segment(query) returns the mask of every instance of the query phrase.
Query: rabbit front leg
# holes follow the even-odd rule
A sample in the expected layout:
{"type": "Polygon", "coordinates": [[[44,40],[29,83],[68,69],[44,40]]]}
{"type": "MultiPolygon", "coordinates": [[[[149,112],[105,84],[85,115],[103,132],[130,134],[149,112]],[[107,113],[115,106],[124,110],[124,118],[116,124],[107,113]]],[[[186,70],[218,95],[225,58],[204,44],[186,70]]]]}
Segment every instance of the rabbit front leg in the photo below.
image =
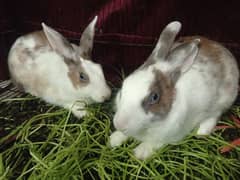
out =
{"type": "Polygon", "coordinates": [[[120,131],[114,131],[110,136],[110,143],[111,147],[115,147],[120,146],[123,142],[127,140],[128,137],[120,131]]]}
{"type": "Polygon", "coordinates": [[[75,109],[74,107],[72,110],[72,112],[76,117],[80,119],[81,118],[87,114],[86,110],[79,110],[79,108],[75,109]]]}
{"type": "Polygon", "coordinates": [[[85,109],[85,105],[83,103],[79,103],[77,102],[75,103],[69,104],[65,106],[65,108],[70,109],[74,115],[75,116],[80,119],[81,118],[87,114],[87,111],[85,109]]]}
{"type": "Polygon", "coordinates": [[[218,117],[214,117],[207,119],[200,123],[200,126],[197,132],[197,135],[201,135],[199,136],[205,135],[209,135],[213,130],[217,123],[219,117],[217,116],[218,117]]]}
{"type": "Polygon", "coordinates": [[[148,142],[143,142],[137,146],[134,150],[134,155],[135,155],[137,159],[144,160],[148,158],[153,154],[155,150],[160,148],[163,144],[155,144],[148,142]]]}

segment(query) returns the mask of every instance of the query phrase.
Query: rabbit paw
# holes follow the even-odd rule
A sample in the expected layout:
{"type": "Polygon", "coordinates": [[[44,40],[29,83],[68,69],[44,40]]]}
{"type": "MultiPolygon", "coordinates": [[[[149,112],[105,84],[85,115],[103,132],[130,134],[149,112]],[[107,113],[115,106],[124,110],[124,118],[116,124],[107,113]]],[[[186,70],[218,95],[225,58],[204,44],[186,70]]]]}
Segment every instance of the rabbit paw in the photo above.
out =
{"type": "Polygon", "coordinates": [[[110,143],[111,147],[116,147],[121,145],[127,138],[126,134],[125,136],[121,131],[117,131],[113,132],[110,136],[110,143]]]}
{"type": "Polygon", "coordinates": [[[218,118],[210,118],[208,119],[207,119],[201,123],[199,128],[197,132],[197,135],[201,136],[208,135],[211,133],[216,125],[218,118]]]}
{"type": "Polygon", "coordinates": [[[87,114],[88,113],[84,110],[81,110],[73,109],[72,112],[76,117],[80,119],[81,118],[87,114]]]}
{"type": "Polygon", "coordinates": [[[147,143],[142,143],[139,145],[134,149],[134,153],[136,157],[137,158],[141,160],[144,160],[151,156],[153,153],[153,149],[151,145],[147,143]]]}
{"type": "Polygon", "coordinates": [[[81,103],[76,103],[72,104],[69,104],[65,106],[65,108],[70,109],[74,115],[75,116],[80,119],[81,118],[87,114],[87,111],[85,109],[83,104],[81,103]]]}

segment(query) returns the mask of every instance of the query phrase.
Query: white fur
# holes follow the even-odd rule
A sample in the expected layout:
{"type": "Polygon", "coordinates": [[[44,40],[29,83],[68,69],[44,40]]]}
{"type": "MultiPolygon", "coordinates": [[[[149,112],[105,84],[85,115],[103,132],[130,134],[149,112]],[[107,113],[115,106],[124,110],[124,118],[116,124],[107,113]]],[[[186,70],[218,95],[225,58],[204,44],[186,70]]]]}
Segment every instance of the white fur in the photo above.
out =
{"type": "Polygon", "coordinates": [[[111,147],[116,147],[121,145],[127,138],[126,134],[125,136],[121,131],[115,131],[112,135],[111,133],[110,139],[110,143],[111,147]]]}

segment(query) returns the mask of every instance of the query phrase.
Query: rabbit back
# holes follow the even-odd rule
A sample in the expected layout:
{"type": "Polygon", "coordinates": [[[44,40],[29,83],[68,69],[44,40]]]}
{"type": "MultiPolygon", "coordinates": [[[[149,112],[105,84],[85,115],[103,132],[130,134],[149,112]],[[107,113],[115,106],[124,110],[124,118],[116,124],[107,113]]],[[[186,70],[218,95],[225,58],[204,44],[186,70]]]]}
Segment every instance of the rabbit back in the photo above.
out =
{"type": "MultiPolygon", "coordinates": [[[[54,51],[51,48],[46,37],[42,31],[38,31],[24,36],[20,37],[16,40],[9,53],[8,62],[10,74],[13,81],[18,87],[22,87],[25,91],[39,97],[47,97],[47,102],[51,102],[62,101],[58,98],[62,96],[65,97],[68,92],[61,92],[62,87],[71,87],[69,79],[66,75],[68,71],[67,65],[65,63],[63,57],[54,51]]],[[[68,88],[62,88],[65,90],[68,88]]]]}

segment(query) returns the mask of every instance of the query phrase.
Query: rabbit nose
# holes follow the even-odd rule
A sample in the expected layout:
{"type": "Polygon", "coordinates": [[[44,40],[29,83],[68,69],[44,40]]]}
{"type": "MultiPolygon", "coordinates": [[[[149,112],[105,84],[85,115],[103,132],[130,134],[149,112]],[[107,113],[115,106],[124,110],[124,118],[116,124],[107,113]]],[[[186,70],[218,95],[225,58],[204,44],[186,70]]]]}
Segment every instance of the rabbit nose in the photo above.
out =
{"type": "Polygon", "coordinates": [[[107,95],[100,97],[102,98],[102,102],[103,101],[110,99],[110,96],[112,95],[107,95]]]}

